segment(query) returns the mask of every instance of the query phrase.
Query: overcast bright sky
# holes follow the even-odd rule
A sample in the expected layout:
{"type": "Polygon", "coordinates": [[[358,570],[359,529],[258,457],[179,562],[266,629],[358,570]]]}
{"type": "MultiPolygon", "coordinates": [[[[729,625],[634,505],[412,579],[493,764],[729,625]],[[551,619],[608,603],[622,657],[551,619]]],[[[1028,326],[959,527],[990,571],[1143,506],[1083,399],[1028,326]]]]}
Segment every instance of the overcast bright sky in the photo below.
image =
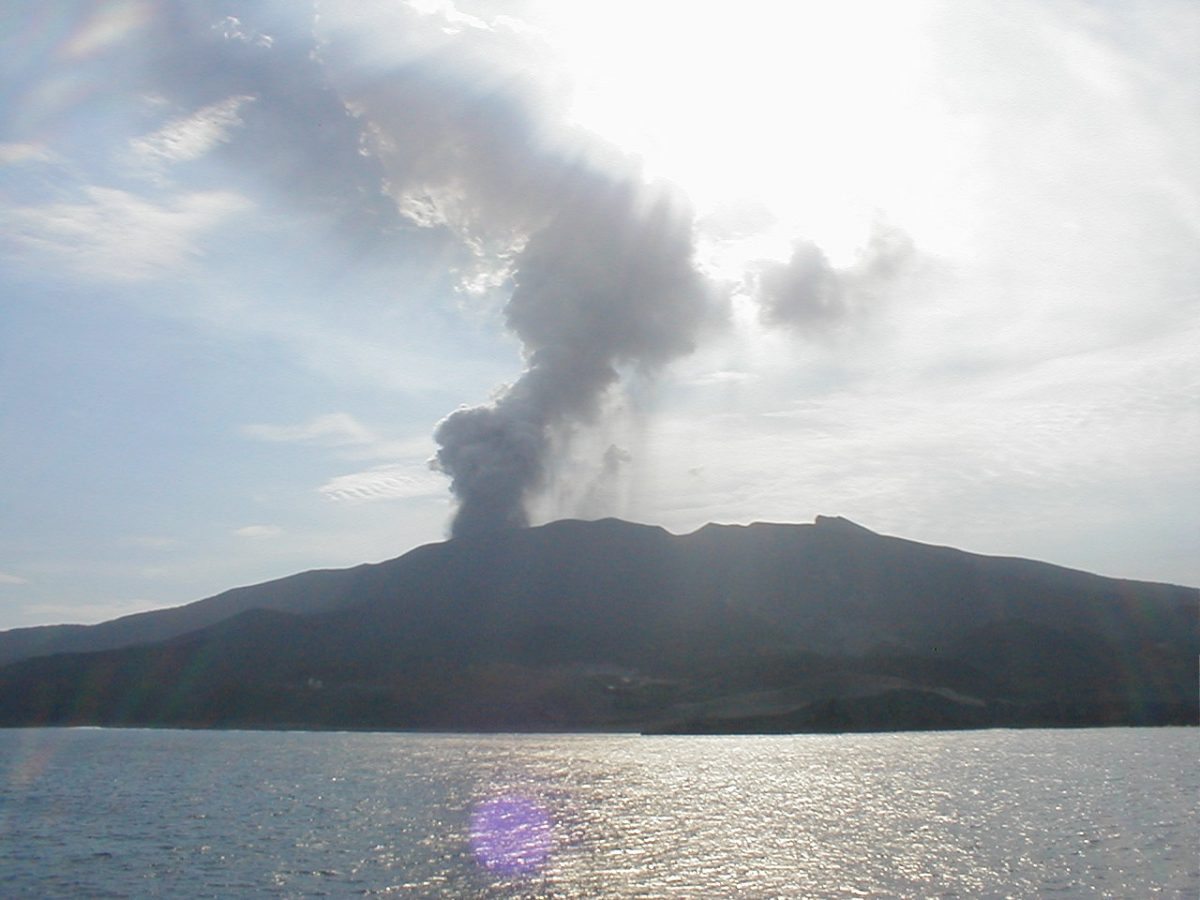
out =
{"type": "Polygon", "coordinates": [[[520,485],[531,520],[610,514],[686,532],[707,522],[810,521],[816,514],[843,515],[877,531],[994,554],[1026,556],[1117,576],[1200,585],[1200,6],[1192,1],[946,0],[816,3],[499,2],[403,0],[16,2],[0,16],[0,627],[94,620],[184,602],[299,570],[381,560],[446,536],[456,506],[449,475],[482,458],[478,442],[431,469],[436,425],[460,407],[483,407],[438,433],[446,448],[495,420],[537,432],[520,485]]]}

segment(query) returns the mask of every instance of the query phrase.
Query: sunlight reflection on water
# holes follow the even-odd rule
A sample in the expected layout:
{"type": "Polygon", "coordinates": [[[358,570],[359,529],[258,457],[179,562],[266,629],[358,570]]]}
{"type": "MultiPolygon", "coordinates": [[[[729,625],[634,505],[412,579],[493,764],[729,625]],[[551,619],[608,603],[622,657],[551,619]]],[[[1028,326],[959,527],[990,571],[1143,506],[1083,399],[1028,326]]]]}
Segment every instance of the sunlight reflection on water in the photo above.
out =
{"type": "Polygon", "coordinates": [[[781,737],[487,736],[146,731],[0,731],[0,860],[5,896],[389,894],[426,897],[661,897],[1026,896],[1200,896],[1197,861],[1198,729],[1112,729],[781,737]]]}
{"type": "Polygon", "coordinates": [[[536,871],[545,864],[552,850],[553,839],[551,818],[543,807],[532,799],[516,796],[503,796],[480,803],[471,815],[470,842],[476,858],[483,867],[509,875],[536,871]]]}

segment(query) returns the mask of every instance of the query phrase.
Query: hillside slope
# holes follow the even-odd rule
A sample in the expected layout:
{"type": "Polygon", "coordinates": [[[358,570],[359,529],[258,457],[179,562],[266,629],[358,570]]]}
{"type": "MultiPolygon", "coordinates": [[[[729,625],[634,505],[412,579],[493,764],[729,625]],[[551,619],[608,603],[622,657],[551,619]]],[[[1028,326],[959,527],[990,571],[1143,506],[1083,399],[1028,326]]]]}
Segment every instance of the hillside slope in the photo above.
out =
{"type": "Polygon", "coordinates": [[[707,526],[687,536],[616,520],[572,521],[422,547],[388,563],[305,575],[240,590],[234,614],[162,641],[23,659],[0,669],[0,722],[479,729],[620,729],[680,731],[780,731],[1050,724],[1163,724],[1195,721],[1200,595],[1192,588],[1111,579],[1026,560],[989,557],[882,536],[841,519],[821,518],[814,525],[707,526]]]}

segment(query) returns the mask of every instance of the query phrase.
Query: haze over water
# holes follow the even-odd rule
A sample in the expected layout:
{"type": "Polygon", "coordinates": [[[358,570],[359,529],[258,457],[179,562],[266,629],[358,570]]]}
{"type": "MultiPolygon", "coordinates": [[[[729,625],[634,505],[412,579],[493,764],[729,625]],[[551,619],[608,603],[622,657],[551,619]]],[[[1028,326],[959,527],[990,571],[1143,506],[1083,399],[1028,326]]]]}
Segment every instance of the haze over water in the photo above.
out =
{"type": "Polygon", "coordinates": [[[566,897],[1135,896],[1195,897],[1200,891],[1197,857],[1198,732],[1194,729],[1049,730],[770,737],[513,736],[33,729],[0,731],[0,868],[5,896],[303,896],[389,893],[404,896],[566,897]]]}

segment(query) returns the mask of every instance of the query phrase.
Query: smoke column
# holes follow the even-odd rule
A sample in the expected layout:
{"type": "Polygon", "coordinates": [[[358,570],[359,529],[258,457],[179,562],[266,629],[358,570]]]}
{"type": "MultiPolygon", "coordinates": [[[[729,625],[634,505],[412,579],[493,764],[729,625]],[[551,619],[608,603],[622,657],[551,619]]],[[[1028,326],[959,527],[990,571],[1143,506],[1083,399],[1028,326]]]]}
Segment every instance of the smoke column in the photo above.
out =
{"type": "Polygon", "coordinates": [[[454,411],[436,426],[434,467],[448,475],[458,506],[451,530],[455,537],[528,524],[526,505],[546,485],[552,454],[567,445],[574,429],[598,419],[607,395],[627,372],[651,373],[670,360],[691,351],[703,323],[720,308],[721,293],[694,267],[694,211],[678,189],[646,180],[638,164],[609,143],[570,124],[570,89],[547,63],[552,57],[534,34],[501,16],[490,22],[460,13],[449,4],[421,13],[414,4],[352,4],[328,2],[317,21],[318,56],[364,136],[364,149],[383,167],[387,191],[411,225],[440,236],[472,255],[463,283],[511,289],[503,312],[506,325],[522,342],[524,372],[486,404],[454,411]]]}
{"type": "Polygon", "coordinates": [[[549,452],[572,425],[593,421],[605,394],[619,379],[621,366],[650,371],[693,348],[693,339],[712,305],[713,289],[693,266],[692,214],[682,197],[667,187],[594,173],[572,187],[548,223],[531,236],[515,263],[513,292],[505,310],[506,323],[523,342],[527,365],[522,375],[490,404],[457,410],[440,423],[434,435],[439,446],[434,465],[451,477],[451,489],[460,503],[451,531],[457,537],[528,524],[525,503],[544,484],[549,452]]]}
{"type": "MultiPolygon", "coordinates": [[[[528,63],[550,58],[534,33],[514,26],[505,16],[486,22],[444,4],[420,12],[415,4],[358,4],[328,0],[316,21],[317,56],[362,136],[363,151],[382,168],[384,189],[411,227],[469,256],[459,284],[511,290],[503,311],[505,324],[522,342],[525,370],[486,404],[455,410],[436,426],[434,467],[449,476],[458,507],[450,531],[457,537],[528,525],[528,503],[547,487],[555,459],[580,427],[595,423],[624,374],[649,374],[692,350],[705,324],[721,318],[728,291],[705,277],[694,264],[694,211],[680,191],[665,183],[647,181],[637,163],[607,142],[570,124],[569,91],[553,72],[528,63]]],[[[842,319],[898,267],[908,251],[903,242],[881,231],[859,264],[847,270],[834,269],[816,245],[798,245],[790,263],[764,261],[750,274],[764,322],[804,330],[842,319]]]]}

